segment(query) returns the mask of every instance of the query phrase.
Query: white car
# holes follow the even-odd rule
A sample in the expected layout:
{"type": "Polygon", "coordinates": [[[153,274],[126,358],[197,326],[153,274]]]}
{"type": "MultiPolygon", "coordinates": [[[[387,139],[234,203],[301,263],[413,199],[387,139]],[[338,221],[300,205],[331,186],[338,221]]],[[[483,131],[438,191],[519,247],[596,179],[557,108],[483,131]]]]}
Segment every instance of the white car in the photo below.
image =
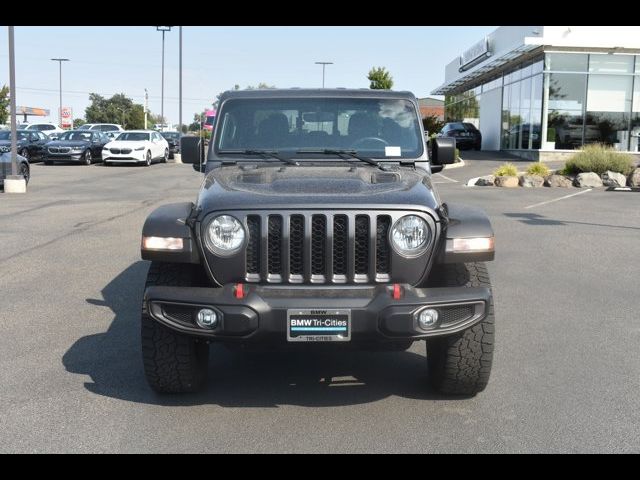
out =
{"type": "Polygon", "coordinates": [[[49,122],[40,122],[38,123],[33,123],[25,124],[21,125],[21,129],[28,130],[33,130],[40,131],[47,135],[52,139],[57,139],[58,136],[66,131],[54,124],[49,122]]]}
{"type": "Polygon", "coordinates": [[[140,163],[149,166],[155,161],[166,163],[169,157],[169,147],[168,143],[158,132],[147,130],[133,130],[122,132],[117,139],[108,143],[103,147],[102,154],[102,158],[104,166],[115,163],[140,163]]]}
{"type": "Polygon", "coordinates": [[[88,123],[78,127],[78,130],[83,130],[100,131],[104,133],[113,140],[115,140],[119,134],[125,131],[122,126],[118,124],[102,123],[88,123]]]}

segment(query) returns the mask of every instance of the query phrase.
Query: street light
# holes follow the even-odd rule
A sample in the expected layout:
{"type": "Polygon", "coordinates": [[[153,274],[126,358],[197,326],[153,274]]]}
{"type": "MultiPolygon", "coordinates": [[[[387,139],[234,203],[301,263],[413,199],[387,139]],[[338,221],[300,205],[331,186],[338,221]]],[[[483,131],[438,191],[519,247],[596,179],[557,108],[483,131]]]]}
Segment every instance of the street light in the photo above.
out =
{"type": "Polygon", "coordinates": [[[50,59],[53,61],[57,61],[59,64],[59,127],[62,128],[62,72],[61,68],[62,62],[66,62],[71,60],[65,58],[54,58],[50,59]]]}
{"type": "Polygon", "coordinates": [[[322,65],[323,70],[322,77],[322,88],[326,87],[325,86],[325,69],[326,65],[330,65],[334,63],[332,62],[315,62],[315,64],[319,64],[322,65]]]}
{"type": "Polygon", "coordinates": [[[118,111],[119,109],[122,113],[122,127],[126,129],[125,122],[125,113],[127,109],[123,107],[118,107],[118,111]]]}
{"type": "MultiPolygon", "coordinates": [[[[162,32],[162,69],[161,92],[161,124],[165,124],[164,113],[164,57],[165,33],[171,30],[172,26],[156,26],[156,30],[162,32]]],[[[164,130],[164,128],[161,129],[164,130]]]]}
{"type": "Polygon", "coordinates": [[[17,154],[16,109],[16,102],[15,71],[15,57],[14,34],[14,26],[8,26],[9,65],[10,100],[11,122],[11,166],[12,176],[16,176],[18,172],[17,169],[17,154]]]}

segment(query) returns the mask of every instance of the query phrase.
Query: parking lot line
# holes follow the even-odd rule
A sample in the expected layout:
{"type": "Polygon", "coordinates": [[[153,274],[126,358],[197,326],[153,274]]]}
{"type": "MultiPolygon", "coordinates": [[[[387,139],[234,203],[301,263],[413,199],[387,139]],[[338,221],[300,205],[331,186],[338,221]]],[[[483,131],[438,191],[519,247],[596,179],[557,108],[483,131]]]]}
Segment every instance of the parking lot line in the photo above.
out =
{"type": "Polygon", "coordinates": [[[436,173],[435,175],[438,175],[443,178],[453,183],[458,183],[458,181],[450,178],[440,173],[436,173]]]}
{"type": "Polygon", "coordinates": [[[565,196],[550,200],[545,201],[524,207],[526,209],[528,209],[547,204],[551,203],[576,196],[579,195],[592,191],[591,187],[590,189],[584,190],[573,194],[565,195],[565,196]]]}

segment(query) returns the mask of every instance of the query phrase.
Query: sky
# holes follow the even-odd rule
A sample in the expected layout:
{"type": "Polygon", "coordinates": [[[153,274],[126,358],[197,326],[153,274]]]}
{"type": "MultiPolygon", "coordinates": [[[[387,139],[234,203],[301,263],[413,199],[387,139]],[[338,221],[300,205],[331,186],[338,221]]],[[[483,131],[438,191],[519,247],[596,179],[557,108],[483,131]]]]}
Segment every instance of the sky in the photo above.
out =
{"type": "MultiPolygon", "coordinates": [[[[493,26],[437,27],[343,27],[203,27],[183,26],[183,123],[191,123],[193,115],[209,107],[217,94],[238,85],[242,88],[262,82],[279,87],[320,87],[322,83],[322,67],[316,61],[334,62],[326,67],[325,87],[368,88],[367,72],[374,66],[385,66],[393,76],[395,90],[410,90],[419,98],[429,96],[432,90],[444,82],[444,66],[497,27],[493,26]]],[[[50,58],[70,58],[62,66],[63,105],[72,107],[74,118],[83,118],[90,91],[107,97],[122,92],[137,103],[143,103],[145,87],[149,93],[149,108],[155,115],[161,112],[162,34],[152,26],[100,27],[22,27],[15,27],[17,105],[45,108],[52,112],[48,118],[30,117],[30,121],[41,120],[57,122],[59,99],[59,65],[50,58]]],[[[165,88],[164,111],[169,123],[178,123],[178,30],[176,26],[165,37],[165,88]]],[[[0,86],[9,83],[8,28],[2,27],[0,34],[0,86]]]]}

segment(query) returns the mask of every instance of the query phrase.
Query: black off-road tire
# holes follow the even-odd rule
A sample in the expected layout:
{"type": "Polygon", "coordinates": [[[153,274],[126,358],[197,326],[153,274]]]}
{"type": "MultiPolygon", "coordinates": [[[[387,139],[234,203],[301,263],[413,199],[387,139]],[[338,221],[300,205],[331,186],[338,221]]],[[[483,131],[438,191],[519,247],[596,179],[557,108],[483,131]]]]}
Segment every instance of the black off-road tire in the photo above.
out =
{"type": "MultiPolygon", "coordinates": [[[[146,307],[143,301],[141,320],[142,354],[145,374],[148,382],[152,389],[159,393],[183,393],[200,391],[204,386],[206,381],[209,352],[208,344],[186,335],[181,334],[161,324],[149,316],[146,307]]],[[[153,262],[149,269],[146,286],[193,286],[195,277],[194,272],[191,265],[172,264],[153,262]]]]}
{"type": "MultiPolygon", "coordinates": [[[[484,390],[489,382],[492,365],[494,345],[494,321],[493,298],[491,298],[486,317],[480,322],[465,331],[449,336],[427,340],[427,359],[430,385],[441,394],[472,396],[484,390]]],[[[436,266],[431,274],[430,286],[445,287],[492,287],[485,263],[468,263],[466,264],[448,264],[436,266]]]]}

